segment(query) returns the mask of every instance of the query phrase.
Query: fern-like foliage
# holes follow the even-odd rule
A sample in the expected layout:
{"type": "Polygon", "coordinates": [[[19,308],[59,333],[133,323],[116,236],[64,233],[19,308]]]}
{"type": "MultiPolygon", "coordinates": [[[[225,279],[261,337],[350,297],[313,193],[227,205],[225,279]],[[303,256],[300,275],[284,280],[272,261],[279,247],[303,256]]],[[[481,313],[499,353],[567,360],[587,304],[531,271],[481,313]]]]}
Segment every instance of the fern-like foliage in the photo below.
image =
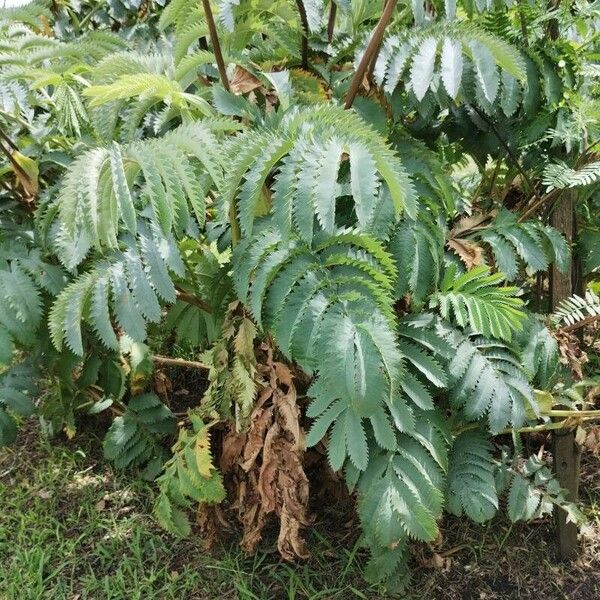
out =
{"type": "Polygon", "coordinates": [[[561,375],[559,367],[559,357],[558,344],[548,328],[539,320],[530,316],[525,323],[522,331],[518,334],[517,341],[522,351],[522,358],[523,366],[530,375],[533,384],[539,389],[549,390],[561,375]]]}
{"type": "Polygon", "coordinates": [[[548,186],[548,190],[572,188],[591,185],[597,182],[600,177],[600,161],[592,161],[578,168],[573,168],[562,162],[557,162],[549,164],[544,171],[543,183],[548,186]]]}
{"type": "Polygon", "coordinates": [[[567,500],[566,493],[555,478],[550,469],[544,462],[534,455],[529,457],[521,467],[517,469],[511,463],[507,452],[503,452],[502,458],[496,477],[499,493],[508,491],[507,500],[507,513],[512,522],[531,520],[552,513],[554,506],[562,508],[568,516],[569,521],[582,524],[586,518],[574,503],[567,500]]]}
{"type": "Polygon", "coordinates": [[[368,232],[380,204],[390,202],[398,215],[405,209],[409,215],[415,216],[416,206],[412,187],[399,159],[389,148],[384,140],[355,114],[328,106],[295,112],[285,117],[277,129],[267,128],[252,131],[238,137],[230,146],[227,159],[231,165],[222,200],[225,208],[235,201],[238,207],[241,230],[246,235],[251,235],[256,217],[271,212],[279,230],[286,235],[294,231],[309,244],[317,229],[332,235],[339,221],[341,199],[344,195],[351,200],[359,227],[368,232]],[[347,190],[340,189],[337,178],[342,167],[350,172],[347,190]],[[270,176],[274,177],[271,200],[267,200],[264,185],[270,176]]]}
{"type": "MultiPolygon", "coordinates": [[[[253,238],[249,238],[237,247],[234,257],[234,281],[239,298],[251,307],[257,322],[272,331],[282,352],[295,360],[307,371],[319,370],[322,391],[326,399],[323,409],[340,397],[336,405],[340,412],[347,407],[355,415],[368,415],[380,410],[382,402],[390,400],[400,361],[391,326],[394,319],[391,309],[391,292],[396,270],[390,257],[378,242],[357,232],[345,230],[326,238],[312,249],[299,239],[282,239],[280,232],[268,229],[253,238]],[[345,377],[339,378],[339,360],[343,356],[346,363],[345,377]]],[[[358,417],[349,417],[348,426],[355,424],[358,417]]],[[[360,465],[365,465],[364,456],[360,458],[360,465]]]]}
{"type": "Polygon", "coordinates": [[[35,396],[38,391],[37,379],[39,375],[38,371],[30,362],[26,361],[15,365],[0,373],[0,447],[13,443],[17,435],[17,419],[29,416],[33,413],[35,396]]]}
{"type": "Polygon", "coordinates": [[[561,323],[565,325],[573,325],[588,318],[600,317],[600,297],[591,290],[587,290],[584,297],[575,294],[569,298],[561,302],[553,314],[553,318],[557,323],[561,323]]]}
{"type": "Polygon", "coordinates": [[[65,178],[58,201],[58,222],[57,245],[64,264],[73,269],[83,260],[92,247],[100,251],[117,249],[119,232],[137,233],[137,214],[145,209],[149,214],[151,220],[166,236],[173,232],[180,234],[189,226],[192,214],[200,228],[205,224],[205,198],[210,188],[222,179],[222,161],[216,135],[237,128],[231,121],[222,120],[206,121],[179,128],[159,139],[134,143],[122,146],[114,142],[111,148],[99,148],[91,150],[73,163],[65,178]]]}
{"type": "Polygon", "coordinates": [[[105,458],[114,462],[115,466],[119,468],[145,464],[151,461],[160,461],[163,457],[163,450],[160,442],[163,436],[175,433],[175,416],[161,401],[155,394],[146,394],[133,397],[129,402],[123,415],[116,417],[105,437],[103,444],[105,458]]]}
{"type": "MultiPolygon", "coordinates": [[[[195,503],[224,502],[225,486],[215,465],[244,435],[248,449],[264,415],[271,419],[263,454],[284,442],[282,422],[294,428],[294,481],[261,485],[269,464],[266,454],[251,473],[238,463],[228,485],[236,498],[257,497],[256,519],[291,503],[267,503],[266,491],[298,496],[301,508],[308,505],[308,484],[300,463],[304,447],[323,443],[331,469],[342,472],[356,496],[365,540],[372,553],[367,573],[400,588],[408,573],[410,540],[434,541],[443,509],[482,522],[494,517],[505,491],[512,521],[546,514],[552,505],[569,506],[544,464],[505,456],[499,462],[490,436],[510,432],[535,419],[560,375],[557,343],[541,318],[527,313],[532,274],[569,267],[568,243],[537,209],[560,188],[579,194],[578,217],[595,214],[596,161],[588,142],[599,137],[593,66],[598,51],[589,17],[553,14],[563,41],[547,35],[548,15],[533,3],[412,1],[388,22],[386,42],[351,100],[352,60],[358,61],[381,15],[381,2],[339,2],[333,31],[327,29],[328,4],[320,0],[221,0],[213,3],[227,81],[216,63],[214,32],[209,33],[202,2],[172,0],[157,13],[153,2],[137,13],[127,8],[111,32],[104,24],[123,3],[93,8],[84,19],[66,18],[66,3],[32,3],[11,12],[0,8],[0,125],[3,166],[0,170],[0,408],[0,444],[14,440],[19,420],[37,409],[45,431],[76,434],[76,413],[116,412],[104,443],[105,455],[120,467],[145,465],[147,477],[162,470],[155,515],[165,529],[184,536],[191,529],[186,512],[195,503]],[[200,404],[182,422],[170,456],[162,448],[177,427],[174,413],[148,388],[162,385],[153,365],[172,343],[182,343],[207,369],[207,386],[200,404]],[[211,446],[210,429],[219,421],[230,431],[211,446]],[[273,364],[286,371],[295,374],[272,386],[273,364]],[[311,402],[299,422],[296,389],[311,402]],[[40,375],[28,366],[33,359],[42,361],[40,375]],[[585,160],[573,150],[585,147],[585,160]]],[[[600,317],[598,298],[592,294],[563,303],[552,319],[560,327],[600,317]]],[[[307,523],[303,508],[288,529],[307,523]]],[[[586,262],[586,277],[594,278],[594,258],[586,262]]],[[[283,447],[275,462],[289,459],[283,447]]],[[[297,528],[280,543],[298,538],[297,528]]],[[[289,547],[286,558],[303,550],[289,547]]]]}
{"type": "Polygon", "coordinates": [[[193,430],[182,428],[179,432],[179,437],[172,449],[174,455],[164,464],[164,471],[157,480],[160,491],[155,507],[155,514],[158,521],[166,530],[184,537],[190,534],[189,521],[182,509],[190,506],[191,502],[196,502],[212,504],[221,502],[225,497],[225,491],[220,473],[214,468],[210,446],[210,424],[205,424],[200,416],[194,413],[190,413],[193,430]]]}
{"type": "Polygon", "coordinates": [[[388,244],[388,249],[398,264],[403,266],[398,271],[398,276],[395,287],[396,296],[401,297],[410,292],[413,302],[418,306],[423,304],[425,299],[438,285],[442,266],[444,241],[443,231],[437,223],[424,216],[416,221],[405,219],[399,223],[392,235],[388,244]]]}
{"type": "Polygon", "coordinates": [[[510,424],[517,428],[523,424],[529,407],[537,414],[538,408],[528,379],[521,369],[519,357],[508,347],[498,342],[493,342],[480,337],[466,336],[440,322],[436,325],[437,333],[447,341],[455,350],[454,355],[448,365],[451,392],[450,399],[453,405],[462,410],[466,419],[475,420],[487,416],[490,431],[497,434],[510,424]]]}
{"type": "Polygon", "coordinates": [[[438,89],[440,79],[449,98],[456,99],[459,95],[468,98],[474,93],[480,104],[491,105],[499,95],[501,79],[503,81],[502,94],[513,94],[519,87],[519,81],[525,79],[525,64],[520,52],[504,40],[474,25],[456,21],[422,28],[408,35],[389,37],[378,59],[375,71],[380,84],[391,93],[403,80],[421,102],[431,87],[438,89]],[[439,56],[439,69],[435,69],[439,56]]]}
{"type": "Polygon", "coordinates": [[[131,338],[141,342],[145,337],[145,321],[158,321],[161,316],[159,300],[174,303],[177,293],[170,272],[183,276],[185,268],[174,239],[188,233],[195,233],[205,222],[206,198],[211,187],[222,180],[222,163],[215,134],[232,127],[229,121],[218,120],[210,124],[200,123],[175,130],[163,138],[121,146],[116,143],[109,149],[94,149],[73,163],[67,174],[58,200],[54,230],[55,245],[63,263],[73,270],[95,249],[93,265],[67,287],[56,300],[51,313],[50,326],[54,343],[60,349],[65,338],[70,349],[80,355],[83,350],[80,322],[85,319],[107,347],[117,349],[117,340],[110,320],[109,305],[114,311],[118,323],[131,338]]]}
{"type": "Polygon", "coordinates": [[[446,319],[453,318],[460,327],[470,327],[474,332],[487,336],[510,341],[514,331],[521,329],[525,314],[522,310],[523,301],[515,297],[518,288],[499,286],[505,277],[502,273],[490,274],[488,267],[477,267],[457,277],[455,268],[451,265],[447,270],[441,283],[440,290],[431,297],[430,303],[431,307],[439,307],[440,313],[446,319]]]}
{"type": "Polygon", "coordinates": [[[57,297],[50,312],[49,325],[52,341],[57,349],[61,350],[65,341],[69,349],[76,354],[83,355],[82,321],[88,322],[91,328],[106,347],[117,350],[119,346],[110,314],[115,314],[116,322],[129,337],[136,341],[143,341],[146,336],[146,321],[158,322],[161,316],[160,301],[175,303],[177,293],[169,271],[183,275],[185,270],[172,237],[167,238],[152,230],[147,223],[139,222],[137,241],[132,237],[125,237],[124,241],[129,243],[129,247],[125,252],[116,251],[106,258],[98,260],[91,268],[71,282],[57,297]]]}
{"type": "Polygon", "coordinates": [[[484,522],[491,519],[496,514],[499,504],[496,491],[495,476],[496,464],[491,455],[492,448],[488,438],[483,432],[475,430],[462,433],[454,440],[449,462],[448,479],[448,484],[446,496],[447,502],[446,507],[449,512],[459,516],[465,514],[475,522],[484,522]]]}
{"type": "Polygon", "coordinates": [[[508,210],[501,209],[493,221],[488,227],[470,237],[474,239],[479,238],[488,244],[492,251],[498,269],[506,274],[508,280],[512,281],[517,277],[519,270],[519,258],[531,272],[538,272],[546,270],[550,263],[555,263],[559,270],[564,272],[570,259],[570,253],[569,248],[563,236],[555,229],[538,221],[532,221],[518,222],[516,215],[508,210]]]}

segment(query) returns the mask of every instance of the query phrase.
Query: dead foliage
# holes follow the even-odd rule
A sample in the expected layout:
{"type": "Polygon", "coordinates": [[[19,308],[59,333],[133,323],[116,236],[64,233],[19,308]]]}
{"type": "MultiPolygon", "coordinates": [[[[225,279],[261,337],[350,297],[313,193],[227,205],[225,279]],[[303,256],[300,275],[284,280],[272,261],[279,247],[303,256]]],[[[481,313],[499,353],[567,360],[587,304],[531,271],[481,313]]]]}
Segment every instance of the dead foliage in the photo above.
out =
{"type": "Polygon", "coordinates": [[[447,241],[447,246],[457,254],[468,270],[483,264],[483,250],[481,246],[464,239],[457,238],[455,239],[451,239],[447,241]]]}
{"type": "Polygon", "coordinates": [[[258,368],[266,384],[259,393],[251,415],[249,429],[244,433],[236,433],[234,426],[229,426],[222,440],[220,467],[228,487],[231,500],[229,511],[233,512],[243,527],[242,547],[249,553],[255,552],[262,538],[263,530],[270,515],[275,515],[279,520],[278,551],[284,559],[307,558],[309,554],[300,530],[311,522],[308,512],[309,482],[303,466],[305,451],[305,435],[300,423],[301,416],[293,374],[288,366],[274,360],[272,349],[263,344],[261,348],[267,359],[258,368]]]}
{"type": "Polygon", "coordinates": [[[576,335],[563,329],[559,329],[552,332],[558,344],[560,357],[560,362],[568,367],[576,380],[582,380],[584,377],[582,368],[584,364],[588,362],[587,354],[581,349],[580,340],[576,335]]]}

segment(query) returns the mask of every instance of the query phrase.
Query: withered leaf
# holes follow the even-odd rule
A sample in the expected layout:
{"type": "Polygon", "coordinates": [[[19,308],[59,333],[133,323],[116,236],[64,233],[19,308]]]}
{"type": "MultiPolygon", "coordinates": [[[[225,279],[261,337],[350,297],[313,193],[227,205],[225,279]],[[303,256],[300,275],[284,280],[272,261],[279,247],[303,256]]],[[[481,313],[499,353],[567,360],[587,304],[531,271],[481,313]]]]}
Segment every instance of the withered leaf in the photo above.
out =
{"type": "Polygon", "coordinates": [[[475,266],[479,266],[483,264],[483,251],[480,246],[464,239],[451,239],[447,241],[447,246],[455,252],[469,270],[475,266]]]}
{"type": "Polygon", "coordinates": [[[237,64],[230,84],[231,92],[238,95],[250,92],[258,88],[262,87],[262,83],[253,75],[248,71],[237,64]]]}

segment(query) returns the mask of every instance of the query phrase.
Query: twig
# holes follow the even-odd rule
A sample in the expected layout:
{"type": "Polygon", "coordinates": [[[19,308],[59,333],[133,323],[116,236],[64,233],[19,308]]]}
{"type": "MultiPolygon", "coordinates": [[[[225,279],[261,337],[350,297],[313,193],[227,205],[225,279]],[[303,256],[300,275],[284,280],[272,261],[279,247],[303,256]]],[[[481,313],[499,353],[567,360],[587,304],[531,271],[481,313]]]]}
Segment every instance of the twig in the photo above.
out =
{"type": "Polygon", "coordinates": [[[23,195],[15,188],[11,188],[6,182],[2,181],[0,181],[0,186],[6,191],[10,194],[14,195],[17,199],[17,201],[21,202],[25,202],[27,201],[23,195]]]}
{"type": "Polygon", "coordinates": [[[330,44],[332,41],[335,27],[335,23],[337,12],[337,3],[333,0],[331,0],[328,20],[327,27],[327,37],[330,44]]]}
{"type": "Polygon", "coordinates": [[[565,326],[559,329],[564,332],[569,332],[574,331],[598,320],[600,320],[600,315],[591,315],[586,317],[579,321],[573,324],[565,326]]]}
{"type": "Polygon", "coordinates": [[[386,27],[391,19],[392,15],[397,4],[397,0],[388,0],[379,21],[374,30],[371,38],[351,82],[345,101],[344,108],[348,109],[351,107],[361,85],[372,59],[378,51],[383,39],[386,27]]]}
{"type": "Polygon", "coordinates": [[[492,121],[487,118],[475,105],[470,105],[478,115],[490,128],[507,153],[512,162],[524,179],[528,186],[531,192],[539,202],[542,200],[538,193],[536,191],[529,177],[520,164],[517,158],[507,143],[500,134],[492,121]]]}
{"type": "Polygon", "coordinates": [[[296,4],[298,9],[303,30],[303,33],[301,45],[301,65],[303,69],[308,70],[308,44],[309,28],[307,16],[305,8],[302,0],[296,0],[296,4]]]}
{"type": "MultiPolygon", "coordinates": [[[[381,44],[376,50],[372,57],[367,71],[366,78],[367,82],[372,82],[374,72],[378,58],[381,48],[381,44]]],[[[383,7],[385,10],[385,6],[388,0],[383,0],[383,7]]]]}
{"type": "Polygon", "coordinates": [[[31,128],[31,125],[26,121],[20,117],[12,114],[8,112],[1,109],[0,110],[0,115],[1,115],[6,118],[10,119],[24,128],[29,129],[31,128]]]}
{"type": "Polygon", "coordinates": [[[79,30],[80,30],[91,20],[98,10],[102,8],[102,6],[103,2],[101,1],[89,11],[89,13],[80,21],[79,26],[79,30]]]}
{"type": "Polygon", "coordinates": [[[541,197],[536,195],[537,201],[535,202],[519,217],[518,222],[520,223],[526,220],[530,216],[534,213],[544,204],[549,202],[554,201],[559,199],[564,190],[556,188],[541,197]]]}
{"type": "Polygon", "coordinates": [[[205,370],[209,370],[210,366],[207,365],[198,361],[192,361],[179,358],[174,358],[157,355],[152,355],[151,360],[155,363],[160,365],[169,366],[189,368],[205,370]]]}
{"type": "Polygon", "coordinates": [[[203,7],[209,31],[210,38],[221,81],[224,88],[228,91],[230,91],[230,87],[227,75],[224,61],[217,32],[216,27],[209,0],[202,0],[203,7]]]}

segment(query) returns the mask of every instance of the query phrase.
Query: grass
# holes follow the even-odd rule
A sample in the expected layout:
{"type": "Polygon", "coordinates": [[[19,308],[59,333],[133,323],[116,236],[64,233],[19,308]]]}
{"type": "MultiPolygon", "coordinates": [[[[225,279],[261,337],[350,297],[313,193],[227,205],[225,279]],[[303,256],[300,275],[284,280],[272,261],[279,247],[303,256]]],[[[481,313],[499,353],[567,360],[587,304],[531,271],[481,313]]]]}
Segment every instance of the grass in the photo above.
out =
{"type": "MultiPolygon", "coordinates": [[[[40,440],[35,429],[27,427],[14,447],[0,451],[0,600],[127,600],[146,599],[227,600],[359,599],[380,600],[391,597],[364,583],[362,573],[366,557],[356,544],[353,524],[321,515],[308,535],[313,557],[305,563],[291,564],[280,561],[271,539],[265,540],[264,551],[247,558],[232,537],[225,536],[221,546],[208,552],[199,539],[177,540],[159,530],[151,517],[153,486],[114,471],[100,458],[99,443],[93,437],[67,446],[40,440]]],[[[514,526],[499,518],[484,527],[477,527],[462,519],[446,519],[443,525],[444,536],[435,546],[417,546],[414,554],[415,572],[411,600],[543,598],[590,600],[600,597],[600,490],[597,458],[588,458],[582,477],[582,494],[590,520],[579,560],[571,565],[558,565],[553,557],[552,529],[550,521],[514,526]]]]}

